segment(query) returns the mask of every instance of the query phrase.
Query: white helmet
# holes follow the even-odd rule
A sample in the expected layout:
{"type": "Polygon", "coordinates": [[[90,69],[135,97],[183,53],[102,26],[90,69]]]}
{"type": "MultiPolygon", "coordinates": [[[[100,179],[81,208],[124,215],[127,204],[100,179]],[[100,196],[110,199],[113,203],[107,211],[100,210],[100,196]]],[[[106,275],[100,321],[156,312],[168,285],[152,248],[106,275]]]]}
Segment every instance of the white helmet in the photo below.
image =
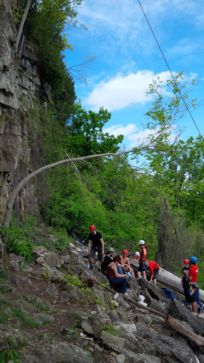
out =
{"type": "Polygon", "coordinates": [[[140,240],[139,242],[139,246],[146,244],[145,243],[145,241],[144,240],[140,240]]]}
{"type": "Polygon", "coordinates": [[[138,250],[136,253],[135,251],[135,256],[141,257],[140,256],[140,252],[138,250]]]}

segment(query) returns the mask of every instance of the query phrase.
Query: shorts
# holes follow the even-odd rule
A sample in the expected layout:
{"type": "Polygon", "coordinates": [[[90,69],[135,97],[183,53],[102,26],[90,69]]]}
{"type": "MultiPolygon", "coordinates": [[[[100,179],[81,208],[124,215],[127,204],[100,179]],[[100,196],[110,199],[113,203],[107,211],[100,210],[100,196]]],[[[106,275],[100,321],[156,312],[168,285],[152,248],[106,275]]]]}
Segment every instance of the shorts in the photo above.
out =
{"type": "Polygon", "coordinates": [[[199,300],[199,289],[196,289],[194,293],[193,294],[189,294],[189,302],[193,303],[194,302],[198,302],[199,300]]]}
{"type": "Polygon", "coordinates": [[[92,258],[94,257],[96,252],[98,253],[98,259],[101,263],[103,259],[102,251],[102,247],[96,247],[92,246],[90,252],[90,257],[92,258]]]}
{"type": "Polygon", "coordinates": [[[146,272],[147,268],[147,263],[145,262],[140,262],[139,264],[138,271],[141,272],[146,272]]]}

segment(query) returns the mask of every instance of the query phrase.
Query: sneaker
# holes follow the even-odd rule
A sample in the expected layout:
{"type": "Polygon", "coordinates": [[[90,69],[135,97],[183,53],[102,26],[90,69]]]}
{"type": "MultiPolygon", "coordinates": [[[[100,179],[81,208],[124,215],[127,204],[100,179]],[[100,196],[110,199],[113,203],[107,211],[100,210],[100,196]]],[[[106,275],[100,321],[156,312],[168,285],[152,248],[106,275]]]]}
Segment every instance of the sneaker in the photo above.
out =
{"type": "Polygon", "coordinates": [[[124,292],[126,293],[123,295],[127,296],[128,294],[128,292],[124,292]]]}
{"type": "Polygon", "coordinates": [[[120,293],[116,293],[113,298],[116,299],[118,298],[119,294],[120,293]]]}

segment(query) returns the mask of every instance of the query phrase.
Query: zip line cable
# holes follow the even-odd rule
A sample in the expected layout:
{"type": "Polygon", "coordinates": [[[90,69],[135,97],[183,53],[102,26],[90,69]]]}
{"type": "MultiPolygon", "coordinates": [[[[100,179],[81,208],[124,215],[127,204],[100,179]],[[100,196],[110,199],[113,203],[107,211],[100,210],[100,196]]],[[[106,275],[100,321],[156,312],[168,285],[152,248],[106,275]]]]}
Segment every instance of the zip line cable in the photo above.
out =
{"type": "Polygon", "coordinates": [[[180,88],[179,88],[172,71],[170,67],[166,57],[161,47],[154,31],[149,21],[142,5],[140,0],[137,0],[142,12],[150,30],[156,42],[162,56],[167,67],[169,71],[175,86],[177,87],[179,95],[183,102],[185,106],[185,107],[189,114],[191,119],[193,122],[198,132],[199,136],[201,136],[201,133],[195,120],[185,99],[181,92],[180,88]]]}

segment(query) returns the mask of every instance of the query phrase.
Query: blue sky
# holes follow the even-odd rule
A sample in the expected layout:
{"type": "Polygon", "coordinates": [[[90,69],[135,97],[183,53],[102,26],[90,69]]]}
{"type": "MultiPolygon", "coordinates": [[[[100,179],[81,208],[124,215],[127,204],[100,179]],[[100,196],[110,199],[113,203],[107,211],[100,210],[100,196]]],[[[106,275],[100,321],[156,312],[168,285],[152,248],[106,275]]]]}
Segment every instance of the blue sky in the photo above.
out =
{"type": "MultiPolygon", "coordinates": [[[[106,128],[109,132],[116,135],[122,132],[125,136],[125,146],[132,147],[147,135],[145,113],[151,105],[151,101],[145,95],[148,86],[155,77],[159,76],[164,81],[169,78],[168,70],[160,53],[153,37],[146,23],[137,0],[84,0],[78,11],[78,20],[81,26],[74,27],[66,26],[65,33],[74,50],[65,52],[65,61],[72,74],[75,81],[77,97],[85,108],[96,110],[102,106],[111,111],[112,117],[106,128]]],[[[203,121],[204,109],[204,6],[204,0],[140,0],[143,6],[173,72],[184,71],[186,79],[196,75],[198,82],[193,89],[188,89],[189,97],[196,97],[198,102],[198,108],[191,111],[202,134],[204,134],[204,125],[203,121]]],[[[184,111],[184,117],[176,123],[176,128],[173,132],[179,132],[184,139],[191,135],[197,137],[198,133],[188,113],[184,111]]]]}

